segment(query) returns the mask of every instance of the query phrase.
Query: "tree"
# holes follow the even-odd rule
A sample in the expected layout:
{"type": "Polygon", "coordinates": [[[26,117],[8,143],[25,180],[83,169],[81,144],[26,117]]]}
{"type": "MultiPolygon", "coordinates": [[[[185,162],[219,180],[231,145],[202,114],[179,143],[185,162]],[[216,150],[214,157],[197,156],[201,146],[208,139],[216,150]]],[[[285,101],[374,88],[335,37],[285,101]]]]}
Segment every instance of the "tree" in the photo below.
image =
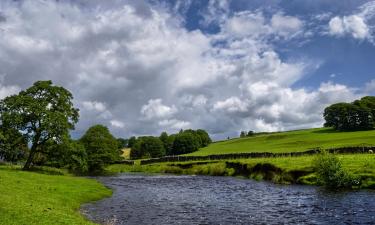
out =
{"type": "Polygon", "coordinates": [[[128,148],[132,148],[133,146],[136,142],[136,138],[137,137],[133,136],[129,138],[131,139],[128,140],[128,145],[127,146],[128,148]]]}
{"type": "Polygon", "coordinates": [[[368,109],[371,113],[374,121],[375,123],[375,96],[368,96],[364,97],[359,100],[354,101],[353,104],[358,106],[364,108],[368,109]]]}
{"type": "Polygon", "coordinates": [[[363,130],[372,129],[374,125],[374,121],[371,113],[369,109],[361,107],[357,105],[348,103],[338,103],[330,106],[325,109],[324,114],[324,118],[327,122],[323,125],[327,127],[332,127],[337,130],[345,131],[354,130],[363,130]]]}
{"type": "Polygon", "coordinates": [[[69,130],[74,129],[74,126],[78,121],[79,116],[78,109],[74,108],[72,103],[73,97],[69,91],[62,87],[54,86],[51,81],[37,81],[29,88],[24,91],[22,91],[17,95],[10,96],[0,101],[0,113],[3,126],[18,130],[20,131],[31,144],[30,152],[27,160],[23,168],[25,170],[30,169],[36,153],[43,151],[42,147],[47,141],[52,140],[56,142],[61,142],[62,138],[68,134],[69,130]]]}
{"type": "Polygon", "coordinates": [[[9,162],[16,162],[25,158],[28,152],[27,141],[22,134],[18,131],[14,129],[10,128],[7,129],[3,127],[0,127],[0,159],[2,159],[9,162]]]}
{"type": "Polygon", "coordinates": [[[202,129],[198,129],[196,133],[199,135],[202,142],[202,143],[201,147],[205,147],[212,143],[212,141],[207,131],[206,131],[202,129]]]}
{"type": "Polygon", "coordinates": [[[240,134],[240,138],[246,137],[246,132],[245,131],[241,131],[240,134]]]}
{"type": "Polygon", "coordinates": [[[163,143],[158,137],[146,136],[147,137],[142,137],[138,138],[136,143],[134,145],[131,150],[131,157],[132,159],[143,158],[148,158],[150,157],[155,158],[165,156],[165,149],[163,143]]]}
{"type": "Polygon", "coordinates": [[[193,134],[188,132],[184,132],[177,135],[176,136],[173,145],[173,154],[177,154],[176,155],[180,154],[184,154],[193,152],[198,150],[200,146],[200,145],[197,139],[193,134]]]}
{"type": "Polygon", "coordinates": [[[86,150],[88,159],[88,169],[90,173],[97,174],[103,172],[105,166],[119,159],[118,144],[117,140],[113,136],[109,131],[108,128],[102,125],[96,125],[89,128],[80,140],[83,144],[86,150]]]}
{"type": "Polygon", "coordinates": [[[247,136],[249,137],[254,136],[254,131],[248,131],[247,136]]]}
{"type": "Polygon", "coordinates": [[[118,149],[121,150],[124,148],[126,148],[128,145],[128,139],[121,138],[117,138],[118,145],[118,149]]]}
{"type": "Polygon", "coordinates": [[[65,137],[62,143],[55,143],[52,141],[48,141],[44,147],[44,160],[43,164],[48,166],[60,168],[66,168],[75,173],[79,174],[83,174],[88,171],[87,158],[87,154],[83,144],[78,141],[72,140],[68,137],[65,137]]]}

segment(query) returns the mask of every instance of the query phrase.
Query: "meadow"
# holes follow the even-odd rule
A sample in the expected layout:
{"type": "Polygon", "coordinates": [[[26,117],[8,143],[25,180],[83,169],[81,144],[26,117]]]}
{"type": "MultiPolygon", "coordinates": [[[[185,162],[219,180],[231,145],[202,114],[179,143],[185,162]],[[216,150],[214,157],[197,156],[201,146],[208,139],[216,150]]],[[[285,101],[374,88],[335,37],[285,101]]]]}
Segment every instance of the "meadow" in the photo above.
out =
{"type": "Polygon", "coordinates": [[[252,136],[253,137],[237,138],[213,143],[208,146],[197,151],[186,155],[197,156],[201,156],[217,154],[243,153],[254,152],[270,152],[275,153],[305,151],[311,149],[322,148],[322,149],[342,147],[369,146],[375,146],[375,130],[366,131],[344,132],[336,131],[330,128],[315,128],[317,129],[312,129],[263,134],[252,136]]]}
{"type": "Polygon", "coordinates": [[[0,168],[0,225],[27,224],[39,224],[43,225],[58,224],[80,224],[85,225],[94,224],[82,216],[79,211],[80,205],[87,202],[98,200],[104,197],[110,196],[112,192],[94,179],[81,178],[72,176],[63,172],[59,172],[56,168],[50,171],[28,172],[21,171],[19,167],[1,165],[0,168]],[[40,174],[45,173],[60,174],[58,175],[40,174]]]}

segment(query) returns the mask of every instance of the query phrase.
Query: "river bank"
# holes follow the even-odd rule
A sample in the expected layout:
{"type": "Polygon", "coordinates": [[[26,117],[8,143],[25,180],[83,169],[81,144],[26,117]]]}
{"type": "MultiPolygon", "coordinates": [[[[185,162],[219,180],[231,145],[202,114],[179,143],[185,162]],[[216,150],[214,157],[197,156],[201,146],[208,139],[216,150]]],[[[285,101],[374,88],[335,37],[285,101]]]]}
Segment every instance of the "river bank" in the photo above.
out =
{"type": "MultiPolygon", "coordinates": [[[[132,172],[161,173],[193,175],[228,176],[239,176],[259,180],[271,181],[278,184],[295,184],[318,185],[316,177],[312,167],[312,162],[315,156],[302,156],[300,157],[255,158],[253,159],[225,160],[193,161],[185,162],[159,163],[144,165],[134,164],[136,165],[129,165],[117,164],[109,166],[106,170],[110,173],[132,172]]],[[[343,168],[350,172],[358,179],[359,183],[355,188],[364,189],[375,189],[375,154],[343,154],[338,156],[342,162],[343,168]]]]}
{"type": "Polygon", "coordinates": [[[112,194],[112,191],[93,179],[79,177],[75,177],[57,169],[51,168],[46,171],[32,172],[21,171],[20,167],[14,166],[0,166],[0,225],[38,224],[39,225],[61,224],[72,225],[90,225],[94,224],[81,215],[79,211],[81,204],[99,200],[112,194]],[[61,175],[50,175],[52,173],[61,175]],[[49,174],[39,174],[44,172],[49,174]]]}

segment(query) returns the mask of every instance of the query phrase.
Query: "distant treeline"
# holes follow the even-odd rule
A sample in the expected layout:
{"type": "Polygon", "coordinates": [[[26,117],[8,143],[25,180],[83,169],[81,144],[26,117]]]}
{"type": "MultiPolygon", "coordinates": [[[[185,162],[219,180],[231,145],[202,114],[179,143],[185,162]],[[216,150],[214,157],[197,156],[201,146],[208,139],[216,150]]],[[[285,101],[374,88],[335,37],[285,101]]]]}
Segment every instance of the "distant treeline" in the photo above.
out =
{"type": "Polygon", "coordinates": [[[337,130],[342,131],[367,130],[374,128],[375,120],[375,96],[367,96],[362,98],[351,103],[337,103],[325,108],[324,113],[325,124],[323,125],[326,127],[332,127],[337,130]]]}
{"type": "Polygon", "coordinates": [[[131,159],[149,158],[153,158],[162,157],[168,155],[177,155],[190,153],[196,151],[200,148],[208,146],[212,141],[209,135],[205,130],[201,129],[195,130],[189,129],[187,130],[181,130],[179,133],[175,134],[168,135],[167,132],[162,132],[159,137],[150,136],[136,137],[132,137],[128,140],[123,140],[122,143],[127,143],[126,147],[131,148],[130,155],[131,159]]]}

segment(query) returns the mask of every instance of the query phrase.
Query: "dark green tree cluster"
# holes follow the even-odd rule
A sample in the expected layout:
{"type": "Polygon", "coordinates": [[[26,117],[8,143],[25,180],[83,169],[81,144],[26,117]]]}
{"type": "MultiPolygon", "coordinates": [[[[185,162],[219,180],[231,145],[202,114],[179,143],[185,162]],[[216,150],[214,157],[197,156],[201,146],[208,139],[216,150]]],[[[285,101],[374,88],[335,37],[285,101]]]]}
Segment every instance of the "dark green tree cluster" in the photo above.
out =
{"type": "Polygon", "coordinates": [[[241,131],[240,134],[240,138],[249,137],[254,136],[255,135],[254,131],[250,131],[246,132],[247,131],[241,131]]]}
{"type": "Polygon", "coordinates": [[[145,136],[143,137],[139,137],[131,148],[130,156],[132,159],[143,158],[153,158],[165,156],[166,152],[162,141],[157,137],[149,136],[145,136]]]}
{"type": "Polygon", "coordinates": [[[352,103],[337,103],[327,107],[324,111],[325,127],[332,127],[337,130],[342,131],[366,130],[373,129],[375,121],[375,97],[371,96],[367,96],[355,101],[352,103]]]}
{"type": "MultiPolygon", "coordinates": [[[[150,158],[161,157],[167,155],[177,155],[190,153],[196,151],[200,148],[208,146],[212,141],[208,133],[204,130],[200,129],[196,130],[189,129],[187,130],[182,130],[178,133],[169,135],[163,131],[159,137],[141,137],[137,138],[133,137],[131,138],[134,142],[134,144],[128,145],[131,149],[130,155],[132,159],[145,158],[150,158]]],[[[128,143],[130,144],[130,138],[128,143]]]]}
{"type": "Polygon", "coordinates": [[[69,91],[62,87],[53,85],[51,81],[37,81],[34,85],[18,94],[7,97],[0,101],[0,115],[1,119],[0,136],[0,159],[12,162],[26,160],[23,169],[28,170],[35,165],[44,165],[67,168],[75,172],[84,173],[88,172],[90,173],[102,171],[105,165],[117,160],[119,156],[118,148],[119,142],[111,135],[106,127],[99,125],[90,128],[84,136],[78,141],[70,140],[69,131],[73,129],[79,118],[79,110],[73,107],[73,96],[69,91]]]}

